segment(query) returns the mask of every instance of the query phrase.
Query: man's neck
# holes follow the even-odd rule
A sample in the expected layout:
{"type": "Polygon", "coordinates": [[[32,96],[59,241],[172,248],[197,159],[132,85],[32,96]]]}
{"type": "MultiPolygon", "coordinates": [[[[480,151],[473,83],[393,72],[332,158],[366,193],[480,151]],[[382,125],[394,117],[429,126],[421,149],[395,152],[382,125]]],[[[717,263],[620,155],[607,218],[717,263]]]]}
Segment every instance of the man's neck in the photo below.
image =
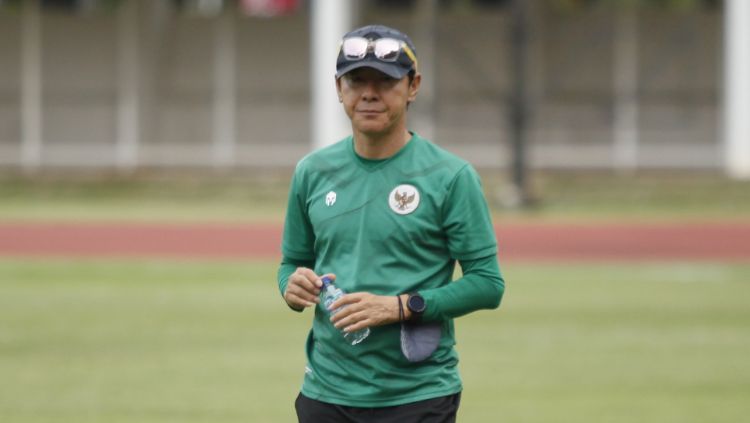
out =
{"type": "Polygon", "coordinates": [[[372,135],[356,132],[353,134],[355,152],[361,157],[372,160],[385,159],[394,155],[409,142],[412,136],[405,128],[386,135],[372,135]]]}

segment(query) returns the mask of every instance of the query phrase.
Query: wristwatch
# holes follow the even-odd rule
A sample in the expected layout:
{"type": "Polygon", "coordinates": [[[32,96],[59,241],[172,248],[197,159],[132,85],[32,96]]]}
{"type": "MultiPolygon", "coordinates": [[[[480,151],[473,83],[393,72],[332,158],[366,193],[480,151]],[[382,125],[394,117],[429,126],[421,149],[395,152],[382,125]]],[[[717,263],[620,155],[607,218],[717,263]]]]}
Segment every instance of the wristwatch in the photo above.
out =
{"type": "Polygon", "coordinates": [[[417,292],[407,294],[409,295],[406,304],[411,313],[410,321],[420,321],[423,315],[426,308],[426,304],[424,298],[417,292]]]}

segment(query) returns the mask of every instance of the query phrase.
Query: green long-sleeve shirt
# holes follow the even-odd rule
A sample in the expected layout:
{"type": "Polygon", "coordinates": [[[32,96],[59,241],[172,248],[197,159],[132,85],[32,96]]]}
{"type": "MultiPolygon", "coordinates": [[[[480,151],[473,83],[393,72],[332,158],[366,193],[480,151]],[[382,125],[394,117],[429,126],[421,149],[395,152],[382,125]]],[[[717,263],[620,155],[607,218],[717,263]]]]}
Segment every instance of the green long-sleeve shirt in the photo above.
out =
{"type": "Polygon", "coordinates": [[[476,310],[498,307],[504,290],[504,283],[497,264],[497,247],[493,228],[478,176],[469,164],[415,135],[396,155],[384,160],[366,160],[355,154],[351,137],[308,156],[297,165],[291,186],[282,246],[283,258],[278,277],[280,292],[284,293],[289,275],[299,266],[311,267],[317,274],[336,273],[336,284],[347,292],[369,292],[379,295],[395,295],[418,291],[425,299],[427,307],[423,320],[442,322],[442,337],[438,349],[425,361],[410,364],[400,352],[399,324],[375,327],[365,341],[354,346],[348,344],[330,322],[324,308],[317,306],[306,349],[308,359],[302,391],[308,397],[332,403],[363,407],[391,406],[455,393],[461,390],[455,350],[453,318],[476,310]],[[452,282],[456,260],[461,264],[463,276],[452,282]]]}

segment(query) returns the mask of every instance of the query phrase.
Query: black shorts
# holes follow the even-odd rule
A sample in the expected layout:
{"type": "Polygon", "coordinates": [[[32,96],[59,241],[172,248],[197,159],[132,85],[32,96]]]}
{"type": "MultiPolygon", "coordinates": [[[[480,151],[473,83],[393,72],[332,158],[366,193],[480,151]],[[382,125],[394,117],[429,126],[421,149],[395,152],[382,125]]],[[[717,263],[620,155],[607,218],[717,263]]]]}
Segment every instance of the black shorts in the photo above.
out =
{"type": "Polygon", "coordinates": [[[300,393],[295,402],[296,411],[299,423],[374,423],[378,422],[387,423],[397,422],[412,423],[422,422],[429,423],[452,423],[456,421],[456,416],[460,401],[460,393],[391,407],[364,408],[344,406],[322,402],[308,398],[300,393]]]}

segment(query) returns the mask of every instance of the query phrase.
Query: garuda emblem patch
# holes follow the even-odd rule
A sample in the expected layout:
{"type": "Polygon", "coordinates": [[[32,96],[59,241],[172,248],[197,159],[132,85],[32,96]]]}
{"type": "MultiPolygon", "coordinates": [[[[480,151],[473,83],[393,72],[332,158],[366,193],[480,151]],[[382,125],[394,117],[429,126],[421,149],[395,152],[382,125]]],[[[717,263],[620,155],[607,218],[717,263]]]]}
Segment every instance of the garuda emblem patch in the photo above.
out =
{"type": "Polygon", "coordinates": [[[390,208],[397,214],[404,215],[411,213],[416,210],[420,202],[420,195],[416,187],[406,184],[402,184],[393,189],[390,193],[388,199],[390,208]]]}

